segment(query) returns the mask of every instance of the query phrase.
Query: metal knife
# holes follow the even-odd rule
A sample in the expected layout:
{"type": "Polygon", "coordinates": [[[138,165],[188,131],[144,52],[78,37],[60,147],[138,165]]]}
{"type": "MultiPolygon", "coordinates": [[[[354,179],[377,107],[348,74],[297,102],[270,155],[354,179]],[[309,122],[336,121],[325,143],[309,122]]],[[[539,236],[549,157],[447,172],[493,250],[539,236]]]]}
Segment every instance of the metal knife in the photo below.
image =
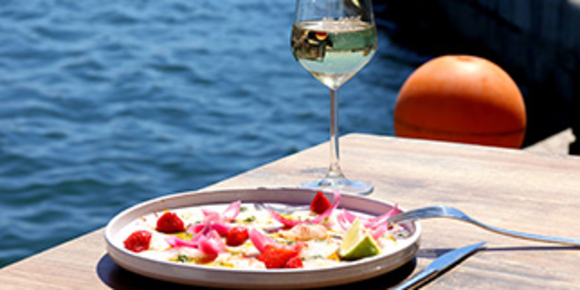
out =
{"type": "Polygon", "coordinates": [[[407,281],[391,289],[396,290],[414,289],[426,283],[435,276],[446,269],[452,266],[467,256],[475,251],[487,242],[483,242],[475,244],[456,249],[446,253],[436,259],[428,266],[421,272],[407,281]]]}

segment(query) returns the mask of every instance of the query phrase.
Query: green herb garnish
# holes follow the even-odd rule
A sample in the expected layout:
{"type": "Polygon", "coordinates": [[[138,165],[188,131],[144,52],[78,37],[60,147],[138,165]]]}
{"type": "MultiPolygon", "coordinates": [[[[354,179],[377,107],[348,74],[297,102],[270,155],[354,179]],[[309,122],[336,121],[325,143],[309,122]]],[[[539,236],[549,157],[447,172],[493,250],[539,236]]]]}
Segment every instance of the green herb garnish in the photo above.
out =
{"type": "Polygon", "coordinates": [[[255,216],[251,216],[243,220],[243,222],[248,223],[254,222],[256,219],[256,217],[255,216]]]}
{"type": "Polygon", "coordinates": [[[177,261],[180,262],[184,263],[191,262],[192,260],[192,258],[186,255],[182,254],[178,254],[177,257],[177,261]]]}
{"type": "Polygon", "coordinates": [[[300,259],[303,261],[311,260],[320,259],[324,259],[324,257],[322,255],[318,254],[313,256],[308,257],[304,257],[300,259]]]}

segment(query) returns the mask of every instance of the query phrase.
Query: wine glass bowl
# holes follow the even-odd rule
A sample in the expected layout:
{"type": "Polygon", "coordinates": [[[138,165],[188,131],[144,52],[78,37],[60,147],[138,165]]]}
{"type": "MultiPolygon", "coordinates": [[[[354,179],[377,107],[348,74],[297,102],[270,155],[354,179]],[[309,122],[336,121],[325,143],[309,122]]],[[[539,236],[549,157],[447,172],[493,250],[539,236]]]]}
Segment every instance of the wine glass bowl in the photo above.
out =
{"type": "Polygon", "coordinates": [[[318,80],[331,89],[336,90],[343,84],[351,78],[370,61],[376,51],[376,32],[374,27],[354,17],[333,20],[326,18],[320,21],[306,21],[294,24],[292,34],[292,50],[297,61],[318,80]]]}
{"type": "Polygon", "coordinates": [[[319,181],[309,182],[301,186],[309,188],[328,188],[337,189],[344,193],[357,194],[369,194],[373,188],[369,183],[348,180],[342,172],[340,165],[338,135],[338,89],[362,69],[369,62],[376,52],[377,44],[377,36],[373,13],[371,0],[297,0],[295,20],[292,28],[291,45],[293,55],[300,64],[317,79],[330,89],[331,110],[330,115],[330,166],[326,177],[319,181]]]}

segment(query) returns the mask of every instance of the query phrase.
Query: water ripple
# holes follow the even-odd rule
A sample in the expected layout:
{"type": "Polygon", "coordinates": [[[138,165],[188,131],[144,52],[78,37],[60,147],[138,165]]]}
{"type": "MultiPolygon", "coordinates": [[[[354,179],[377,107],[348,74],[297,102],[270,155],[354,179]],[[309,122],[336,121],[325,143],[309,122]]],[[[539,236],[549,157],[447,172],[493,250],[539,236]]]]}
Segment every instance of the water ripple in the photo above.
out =
{"type": "MultiPolygon", "coordinates": [[[[311,76],[293,59],[288,46],[294,7],[293,1],[229,0],[176,0],[156,1],[134,0],[106,1],[6,0],[0,10],[0,120],[0,237],[0,267],[103,225],[117,212],[138,202],[166,194],[197,189],[324,141],[328,139],[328,90],[311,76]]],[[[389,42],[381,35],[382,48],[369,66],[341,89],[341,129],[343,133],[357,131],[387,134],[392,132],[390,116],[400,83],[422,58],[389,42]]]]}

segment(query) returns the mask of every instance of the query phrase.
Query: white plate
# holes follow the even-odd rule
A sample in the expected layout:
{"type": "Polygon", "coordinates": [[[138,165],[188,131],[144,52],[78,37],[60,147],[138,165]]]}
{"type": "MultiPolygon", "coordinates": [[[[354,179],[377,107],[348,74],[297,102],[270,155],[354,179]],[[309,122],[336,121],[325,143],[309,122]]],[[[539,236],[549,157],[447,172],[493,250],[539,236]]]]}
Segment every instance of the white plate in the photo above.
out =
{"type": "MultiPolygon", "coordinates": [[[[418,250],[421,228],[418,223],[406,225],[412,234],[409,238],[399,242],[400,246],[387,253],[338,266],[315,269],[252,269],[248,270],[217,268],[155,260],[143,257],[125,249],[122,242],[122,237],[117,237],[124,226],[144,215],[168,209],[174,209],[192,206],[229,203],[238,200],[245,202],[271,202],[297,204],[309,204],[316,192],[305,189],[261,189],[236,189],[213,191],[189,192],[162,197],[136,205],[120,213],[111,220],[105,230],[108,254],[118,265],[130,271],[149,277],[172,282],[191,285],[227,288],[305,288],[338,285],[372,278],[396,269],[411,260],[418,250]]],[[[366,197],[347,195],[343,195],[339,207],[375,215],[383,214],[394,206],[390,203],[366,197]]]]}

